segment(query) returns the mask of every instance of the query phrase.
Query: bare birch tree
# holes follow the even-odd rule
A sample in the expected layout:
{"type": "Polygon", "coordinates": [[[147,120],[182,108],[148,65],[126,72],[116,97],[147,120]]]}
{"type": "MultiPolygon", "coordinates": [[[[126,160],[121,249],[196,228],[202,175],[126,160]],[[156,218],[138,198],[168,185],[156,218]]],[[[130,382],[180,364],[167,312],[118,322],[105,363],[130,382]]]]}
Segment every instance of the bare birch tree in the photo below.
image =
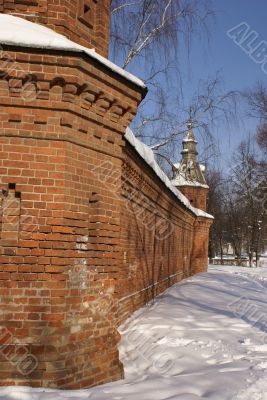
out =
{"type": "Polygon", "coordinates": [[[168,67],[168,61],[174,56],[177,60],[179,42],[183,39],[190,45],[190,40],[193,33],[207,30],[207,25],[209,17],[213,15],[209,0],[198,1],[192,0],[112,0],[112,14],[111,35],[113,50],[115,57],[119,55],[123,68],[127,68],[130,63],[137,58],[141,58],[152,72],[150,77],[168,67]],[[161,63],[161,69],[153,70],[153,61],[158,61],[159,56],[161,63]],[[123,59],[120,57],[123,53],[123,59]]]}
{"type": "Polygon", "coordinates": [[[245,92],[245,97],[248,102],[250,109],[250,114],[254,117],[258,118],[261,121],[267,121],[267,86],[259,82],[254,88],[250,90],[245,92]]]}
{"type": "Polygon", "coordinates": [[[235,108],[232,103],[233,93],[225,94],[221,85],[221,78],[217,76],[209,80],[200,82],[193,96],[185,102],[183,94],[183,79],[181,72],[186,64],[189,71],[190,63],[190,52],[194,38],[203,45],[208,43],[211,25],[215,18],[212,0],[112,0],[111,40],[111,57],[117,64],[141,77],[147,83],[149,90],[148,95],[141,105],[137,116],[132,125],[135,135],[143,140],[152,147],[158,158],[159,162],[167,172],[171,162],[177,161],[181,139],[187,129],[187,124],[190,114],[202,143],[202,147],[206,150],[202,155],[202,161],[206,161],[215,151],[211,129],[211,120],[214,125],[217,119],[227,114],[228,118],[235,108]]]}
{"type": "MultiPolygon", "coordinates": [[[[267,222],[266,207],[267,192],[266,179],[266,171],[262,163],[257,156],[257,152],[253,149],[254,144],[252,140],[241,143],[234,155],[229,181],[230,191],[228,204],[231,212],[239,211],[235,218],[229,214],[230,220],[236,225],[240,235],[245,238],[245,242],[242,243],[242,247],[246,245],[246,250],[249,255],[250,267],[252,264],[253,256],[256,255],[256,262],[258,261],[258,257],[261,247],[262,235],[263,229],[267,222]]],[[[234,236],[238,234],[237,230],[233,230],[233,243],[235,238],[234,236]]]]}
{"type": "Polygon", "coordinates": [[[267,86],[262,83],[258,83],[254,89],[245,92],[244,94],[249,106],[251,116],[257,118],[259,121],[257,132],[257,141],[260,147],[260,149],[267,153],[267,86]]]}
{"type": "MultiPolygon", "coordinates": [[[[265,154],[266,156],[267,152],[267,122],[262,124],[258,127],[257,134],[257,140],[258,144],[262,150],[265,154]]],[[[267,163],[266,159],[265,162],[267,163]]]]}

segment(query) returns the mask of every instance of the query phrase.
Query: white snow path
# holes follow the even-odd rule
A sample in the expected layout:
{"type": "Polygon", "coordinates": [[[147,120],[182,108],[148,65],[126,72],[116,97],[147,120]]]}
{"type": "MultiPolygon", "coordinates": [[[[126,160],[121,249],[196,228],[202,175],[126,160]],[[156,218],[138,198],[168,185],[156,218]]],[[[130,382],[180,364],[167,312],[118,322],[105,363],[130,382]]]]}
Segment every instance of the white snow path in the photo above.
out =
{"type": "Polygon", "coordinates": [[[256,269],[224,266],[211,266],[208,273],[197,275],[170,288],[153,302],[135,313],[120,329],[123,338],[120,347],[120,355],[125,367],[126,379],[121,381],[86,390],[76,391],[61,391],[15,387],[0,388],[0,400],[72,400],[79,399],[102,400],[188,400],[202,399],[223,400],[267,400],[267,266],[256,269]]]}

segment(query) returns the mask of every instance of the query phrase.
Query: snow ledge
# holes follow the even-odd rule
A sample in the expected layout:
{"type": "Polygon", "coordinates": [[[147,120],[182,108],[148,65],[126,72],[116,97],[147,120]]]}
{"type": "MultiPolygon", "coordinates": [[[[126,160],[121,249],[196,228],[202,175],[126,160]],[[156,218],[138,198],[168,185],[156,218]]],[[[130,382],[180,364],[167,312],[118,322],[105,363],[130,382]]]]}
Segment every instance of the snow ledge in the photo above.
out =
{"type": "Polygon", "coordinates": [[[119,67],[104,57],[96,53],[94,49],[90,49],[80,45],[68,39],[64,36],[56,32],[51,29],[36,23],[31,22],[22,18],[6,14],[0,14],[0,43],[2,44],[22,47],[46,49],[68,51],[84,53],[99,62],[106,67],[146,91],[146,87],[145,82],[119,67]]]}
{"type": "Polygon", "coordinates": [[[199,182],[191,180],[193,181],[186,180],[182,175],[181,175],[175,178],[176,179],[171,180],[171,183],[175,186],[184,186],[197,187],[204,188],[208,189],[209,187],[208,185],[199,183],[199,182]]]}
{"type": "Polygon", "coordinates": [[[176,188],[174,187],[172,183],[167,176],[162,170],[157,163],[152,149],[135,137],[133,133],[130,128],[126,128],[125,139],[134,147],[137,152],[146,163],[150,166],[165,185],[178,199],[182,204],[194,214],[199,217],[209,218],[210,219],[214,219],[214,217],[202,210],[196,208],[191,205],[189,200],[176,188]]]}

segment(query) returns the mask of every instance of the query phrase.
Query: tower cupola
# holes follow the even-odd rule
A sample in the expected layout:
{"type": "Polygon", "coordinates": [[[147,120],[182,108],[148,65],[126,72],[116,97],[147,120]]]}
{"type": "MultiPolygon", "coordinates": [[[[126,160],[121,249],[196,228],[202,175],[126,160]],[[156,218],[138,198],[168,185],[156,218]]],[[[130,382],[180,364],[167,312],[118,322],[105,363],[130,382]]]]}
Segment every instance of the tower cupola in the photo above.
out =
{"type": "Polygon", "coordinates": [[[181,162],[173,165],[173,175],[172,184],[176,187],[188,198],[194,207],[206,210],[206,202],[208,187],[205,177],[205,166],[198,163],[197,141],[193,132],[193,123],[191,117],[188,122],[188,130],[186,135],[182,142],[183,148],[181,152],[182,158],[181,162]]]}

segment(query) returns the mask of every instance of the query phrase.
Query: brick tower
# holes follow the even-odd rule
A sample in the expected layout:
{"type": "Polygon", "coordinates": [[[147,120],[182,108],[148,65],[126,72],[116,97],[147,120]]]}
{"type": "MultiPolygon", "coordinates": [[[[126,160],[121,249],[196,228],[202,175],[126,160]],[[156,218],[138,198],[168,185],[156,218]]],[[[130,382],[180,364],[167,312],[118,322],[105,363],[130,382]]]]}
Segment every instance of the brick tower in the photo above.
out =
{"type": "Polygon", "coordinates": [[[90,48],[95,48],[98,53],[106,57],[108,53],[109,33],[110,7],[110,0],[0,0],[0,12],[26,18],[31,21],[44,25],[64,35],[75,42],[90,48]]]}
{"type": "Polygon", "coordinates": [[[87,387],[118,379],[123,376],[123,369],[119,360],[117,346],[119,335],[116,329],[117,308],[116,289],[121,254],[120,239],[120,200],[115,193],[120,189],[125,129],[133,118],[146,90],[142,82],[121,70],[93,51],[80,48],[79,44],[94,48],[102,55],[108,54],[109,0],[0,0],[0,41],[1,45],[0,68],[0,187],[0,345],[0,385],[23,385],[56,387],[69,389],[87,387]],[[102,186],[108,172],[115,171],[109,178],[110,191],[102,186]]]}
{"type": "MultiPolygon", "coordinates": [[[[204,175],[205,167],[198,163],[197,154],[197,143],[193,131],[193,126],[191,117],[188,123],[188,131],[183,141],[182,159],[181,162],[173,166],[173,178],[172,182],[188,199],[193,207],[205,211],[207,206],[207,197],[209,188],[204,175]]],[[[207,268],[208,240],[209,230],[212,220],[209,220],[200,216],[194,223],[194,234],[192,243],[191,260],[191,274],[206,272],[207,268]]]]}
{"type": "Polygon", "coordinates": [[[189,199],[192,206],[206,211],[207,204],[208,186],[204,175],[205,167],[199,164],[197,158],[198,153],[197,150],[197,142],[194,135],[192,121],[190,118],[188,125],[188,131],[183,141],[182,159],[181,162],[173,166],[173,178],[172,183],[189,199]]]}

